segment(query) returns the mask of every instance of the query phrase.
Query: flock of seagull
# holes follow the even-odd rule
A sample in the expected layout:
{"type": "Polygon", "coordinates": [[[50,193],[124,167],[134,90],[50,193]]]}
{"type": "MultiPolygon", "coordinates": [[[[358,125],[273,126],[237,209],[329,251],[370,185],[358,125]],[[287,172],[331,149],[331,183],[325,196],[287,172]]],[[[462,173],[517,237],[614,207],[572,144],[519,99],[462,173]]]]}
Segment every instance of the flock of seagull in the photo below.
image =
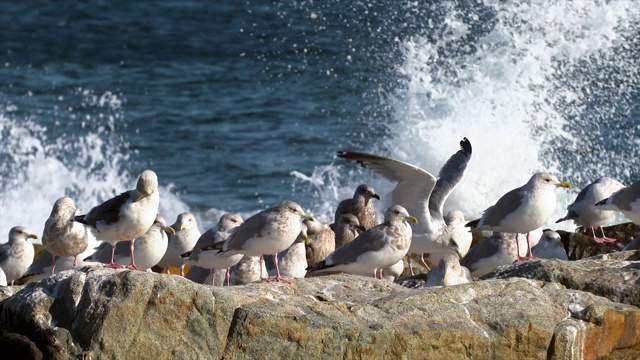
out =
{"type": "MultiPolygon", "coordinates": [[[[325,224],[305,212],[299,204],[286,200],[245,220],[237,213],[224,214],[213,228],[200,234],[195,217],[190,212],[181,213],[170,227],[158,211],[160,201],[157,175],[151,170],[144,171],[137,180],[136,188],[116,196],[81,214],[70,197],[62,197],[55,202],[42,234],[42,243],[46,251],[34,262],[34,247],[28,240],[39,238],[19,225],[10,229],[8,242],[0,247],[0,284],[5,285],[25,276],[31,276],[34,281],[64,270],[93,263],[103,263],[105,267],[147,271],[155,266],[168,270],[171,266],[180,268],[183,277],[185,265],[191,265],[186,277],[196,282],[227,286],[259,281],[292,282],[288,279],[336,273],[346,273],[392,280],[404,273],[406,260],[413,275],[413,261],[427,268],[432,264],[426,286],[448,286],[470,282],[492,271],[498,266],[518,261],[542,258],[568,259],[557,232],[539,230],[552,215],[556,205],[556,188],[570,188],[571,184],[544,172],[534,174],[526,184],[505,194],[483,212],[479,219],[466,221],[462,212],[456,210],[443,214],[444,203],[464,177],[472,154],[471,142],[463,137],[459,148],[442,167],[437,177],[412,164],[380,156],[339,150],[338,157],[354,161],[395,184],[395,188],[385,196],[379,196],[371,185],[358,185],[353,197],[339,203],[332,224],[325,224]],[[378,225],[374,201],[382,201],[386,210],[382,221],[378,225]],[[472,232],[484,232],[485,238],[472,248],[472,232]]],[[[576,225],[591,229],[594,241],[601,243],[616,241],[605,236],[602,227],[617,210],[640,225],[640,180],[627,187],[615,179],[603,177],[583,188],[560,221],[573,220],[576,225]],[[595,228],[600,228],[602,237],[596,235],[595,228]]]]}

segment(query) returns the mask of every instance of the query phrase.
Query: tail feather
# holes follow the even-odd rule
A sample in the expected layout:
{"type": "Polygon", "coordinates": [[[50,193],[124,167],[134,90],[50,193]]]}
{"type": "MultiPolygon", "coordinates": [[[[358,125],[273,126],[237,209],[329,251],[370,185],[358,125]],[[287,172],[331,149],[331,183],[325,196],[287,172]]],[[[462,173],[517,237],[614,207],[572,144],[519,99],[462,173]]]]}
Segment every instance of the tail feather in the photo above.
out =
{"type": "Polygon", "coordinates": [[[327,265],[325,260],[322,260],[312,265],[308,266],[306,270],[311,272],[316,271],[318,271],[330,268],[334,266],[335,265],[327,265]]]}

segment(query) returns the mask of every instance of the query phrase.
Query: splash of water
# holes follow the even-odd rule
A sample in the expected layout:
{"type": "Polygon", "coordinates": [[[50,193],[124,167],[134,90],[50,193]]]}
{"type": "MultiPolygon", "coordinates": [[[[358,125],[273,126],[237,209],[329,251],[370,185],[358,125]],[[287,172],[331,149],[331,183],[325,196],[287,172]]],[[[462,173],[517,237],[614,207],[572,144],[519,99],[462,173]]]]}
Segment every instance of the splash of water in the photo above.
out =
{"type": "MultiPolygon", "coordinates": [[[[558,2],[554,3],[486,1],[476,5],[437,2],[430,10],[428,32],[398,41],[403,58],[396,70],[401,83],[388,98],[395,120],[389,126],[384,142],[362,150],[410,162],[436,175],[444,162],[458,149],[458,142],[465,136],[471,140],[474,152],[467,176],[446,204],[445,209],[461,209],[467,217],[475,217],[507,191],[525,183],[535,171],[549,171],[581,187],[603,175],[617,177],[629,183],[637,175],[638,137],[628,142],[629,133],[639,132],[637,122],[632,119],[640,85],[638,57],[640,52],[635,41],[640,30],[640,5],[635,2],[618,1],[602,2],[558,2]],[[611,136],[611,129],[619,129],[619,140],[611,136]]],[[[326,179],[326,169],[319,168],[308,180],[319,193],[320,202],[314,210],[324,214],[338,202],[336,188],[346,186],[352,191],[361,182],[370,178],[348,173],[326,179]]],[[[576,194],[557,191],[560,199],[554,219],[562,215],[576,194]]],[[[392,185],[383,182],[382,187],[388,191],[392,185]]]]}
{"type": "MultiPolygon", "coordinates": [[[[7,234],[12,226],[21,225],[37,234],[42,234],[44,224],[56,199],[63,196],[70,196],[82,210],[87,211],[101,202],[126,190],[134,188],[137,174],[130,171],[132,161],[127,143],[113,130],[124,125],[120,96],[107,92],[98,95],[88,89],[76,89],[73,95],[77,96],[77,101],[60,97],[65,106],[56,105],[52,111],[43,114],[36,112],[21,112],[19,106],[12,104],[0,106],[0,184],[0,234],[7,234]],[[54,121],[42,121],[38,116],[51,117],[54,121]],[[79,126],[81,131],[69,131],[72,126],[79,126]],[[44,127],[43,123],[51,124],[51,128],[44,127]]],[[[177,196],[171,193],[171,184],[159,187],[162,201],[160,211],[169,221],[188,208],[177,196]]]]}

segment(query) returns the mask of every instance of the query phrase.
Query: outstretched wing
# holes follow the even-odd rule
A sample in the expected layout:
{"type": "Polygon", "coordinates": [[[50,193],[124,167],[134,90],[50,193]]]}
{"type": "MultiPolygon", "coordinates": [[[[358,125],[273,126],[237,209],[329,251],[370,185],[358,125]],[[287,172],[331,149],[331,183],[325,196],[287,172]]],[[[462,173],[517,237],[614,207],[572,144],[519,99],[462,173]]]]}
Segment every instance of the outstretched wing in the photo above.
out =
{"type": "Polygon", "coordinates": [[[396,204],[401,205],[407,209],[410,214],[417,216],[420,223],[425,221],[424,216],[427,216],[429,198],[436,183],[436,178],[431,174],[425,170],[416,166],[400,161],[375,155],[357,152],[339,151],[336,156],[356,161],[364,167],[367,168],[389,180],[397,183],[391,194],[391,204],[396,204]]]}

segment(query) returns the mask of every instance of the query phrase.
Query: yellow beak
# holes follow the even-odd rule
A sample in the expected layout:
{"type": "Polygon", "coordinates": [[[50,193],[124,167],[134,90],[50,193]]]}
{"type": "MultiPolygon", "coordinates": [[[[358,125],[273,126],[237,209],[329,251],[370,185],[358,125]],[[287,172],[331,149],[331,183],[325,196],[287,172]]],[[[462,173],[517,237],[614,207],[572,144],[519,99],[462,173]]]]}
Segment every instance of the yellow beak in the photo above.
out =
{"type": "Polygon", "coordinates": [[[32,234],[28,235],[28,238],[38,239],[39,237],[35,234],[32,234]]]}
{"type": "Polygon", "coordinates": [[[174,235],[175,235],[176,232],[172,227],[168,226],[166,227],[163,228],[163,229],[168,232],[174,235]]]}
{"type": "Polygon", "coordinates": [[[561,182],[556,185],[557,187],[572,188],[572,184],[568,182],[561,182]]]}
{"type": "Polygon", "coordinates": [[[418,223],[418,221],[416,217],[412,216],[409,216],[404,218],[408,221],[410,221],[416,223],[418,223]]]}

